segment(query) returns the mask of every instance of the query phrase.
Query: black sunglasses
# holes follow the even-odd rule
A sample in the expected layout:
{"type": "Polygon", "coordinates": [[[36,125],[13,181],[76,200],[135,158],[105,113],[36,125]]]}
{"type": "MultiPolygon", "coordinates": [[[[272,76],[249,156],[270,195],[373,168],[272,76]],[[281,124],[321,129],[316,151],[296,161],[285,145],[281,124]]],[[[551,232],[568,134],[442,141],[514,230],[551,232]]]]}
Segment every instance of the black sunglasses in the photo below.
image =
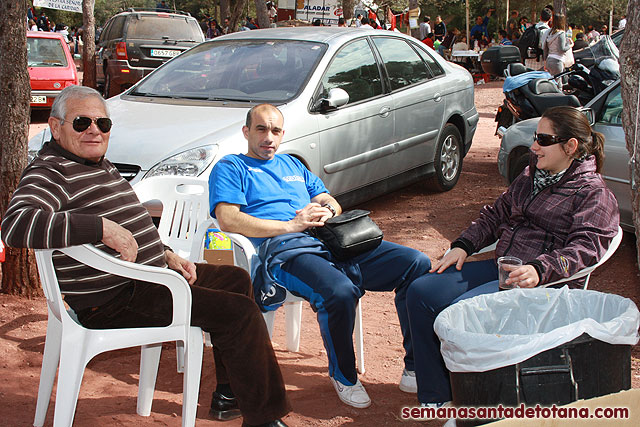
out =
{"type": "Polygon", "coordinates": [[[541,146],[550,146],[555,144],[567,142],[571,138],[564,138],[552,135],[534,132],[534,140],[541,146]]]}
{"type": "MultiPolygon", "coordinates": [[[[90,126],[94,122],[102,133],[108,133],[112,126],[112,122],[110,118],[102,117],[94,119],[84,116],[79,116],[73,119],[72,124],[73,129],[77,132],[85,132],[90,126]]],[[[65,123],[65,119],[61,119],[61,125],[65,123]]]]}

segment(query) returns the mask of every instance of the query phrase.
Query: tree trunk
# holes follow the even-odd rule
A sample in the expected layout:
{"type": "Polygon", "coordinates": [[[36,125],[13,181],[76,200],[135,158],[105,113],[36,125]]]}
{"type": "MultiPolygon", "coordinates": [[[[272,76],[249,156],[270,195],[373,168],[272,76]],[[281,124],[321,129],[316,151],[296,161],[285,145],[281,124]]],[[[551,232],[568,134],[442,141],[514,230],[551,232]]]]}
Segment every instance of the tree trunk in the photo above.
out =
{"type": "Polygon", "coordinates": [[[225,18],[230,17],[231,12],[230,11],[230,0],[220,0],[220,18],[219,23],[223,23],[225,18]]]}
{"type": "Polygon", "coordinates": [[[567,27],[568,25],[568,20],[566,6],[566,0],[555,0],[553,1],[554,13],[561,13],[565,15],[567,22],[567,27]]]}
{"type": "Polygon", "coordinates": [[[237,31],[239,22],[242,18],[243,13],[245,7],[247,3],[247,0],[235,0],[231,5],[230,14],[229,33],[237,31]]]}
{"type": "MultiPolygon", "coordinates": [[[[416,39],[420,39],[420,33],[419,28],[412,28],[410,31],[410,35],[416,39]]],[[[409,10],[413,10],[419,7],[418,0],[409,0],[409,10]]]]}
{"type": "Polygon", "coordinates": [[[349,24],[348,23],[353,17],[354,4],[355,0],[343,0],[342,3],[343,12],[343,16],[345,20],[345,24],[349,24]]]}
{"type": "Polygon", "coordinates": [[[270,28],[270,21],[265,0],[255,0],[256,13],[257,17],[258,27],[262,29],[270,28]]]}
{"type": "MultiPolygon", "coordinates": [[[[623,104],[622,120],[625,133],[626,145],[631,157],[630,175],[631,179],[631,201],[636,237],[636,242],[640,242],[640,136],[635,134],[638,121],[640,70],[640,37],[634,36],[640,28],[640,0],[629,0],[627,11],[627,24],[625,28],[625,34],[622,41],[620,52],[621,68],[621,92],[623,104]]],[[[640,255],[638,255],[638,265],[640,265],[640,255]]]]}
{"type": "Polygon", "coordinates": [[[97,88],[96,77],[95,44],[95,23],[94,10],[95,0],[83,0],[82,8],[83,12],[83,32],[82,36],[84,45],[83,46],[83,85],[94,88],[97,88]]]}
{"type": "MultiPolygon", "coordinates": [[[[27,66],[27,48],[25,20],[27,8],[27,0],[5,0],[0,3],[0,74],[0,100],[0,115],[2,122],[0,129],[0,218],[4,215],[14,190],[17,186],[22,172],[27,163],[27,144],[29,120],[30,88],[27,66]]],[[[5,261],[2,266],[3,271],[1,290],[6,293],[31,297],[42,294],[40,288],[32,256],[27,249],[16,249],[6,247],[5,252],[5,261]]]]}

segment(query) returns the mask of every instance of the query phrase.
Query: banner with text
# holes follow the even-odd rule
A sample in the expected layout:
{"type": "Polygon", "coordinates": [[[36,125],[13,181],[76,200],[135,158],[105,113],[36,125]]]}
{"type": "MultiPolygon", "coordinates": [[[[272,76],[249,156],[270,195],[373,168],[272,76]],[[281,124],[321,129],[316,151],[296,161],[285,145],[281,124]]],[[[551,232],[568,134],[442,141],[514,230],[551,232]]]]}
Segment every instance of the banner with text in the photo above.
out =
{"type": "Polygon", "coordinates": [[[41,7],[60,10],[72,12],[82,13],[82,0],[33,0],[33,5],[36,7],[41,7]]]}
{"type": "Polygon", "coordinates": [[[297,8],[296,19],[312,22],[317,19],[321,21],[325,25],[337,25],[339,16],[340,18],[343,14],[342,9],[338,4],[338,0],[297,0],[297,8]]]}

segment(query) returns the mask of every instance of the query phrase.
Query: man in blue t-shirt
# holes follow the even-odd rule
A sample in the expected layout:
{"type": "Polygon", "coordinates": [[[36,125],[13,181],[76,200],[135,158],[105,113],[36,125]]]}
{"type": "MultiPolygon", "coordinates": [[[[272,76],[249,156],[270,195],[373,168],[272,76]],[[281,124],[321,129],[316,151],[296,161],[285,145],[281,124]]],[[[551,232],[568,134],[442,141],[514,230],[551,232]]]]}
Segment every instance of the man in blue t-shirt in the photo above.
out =
{"type": "MultiPolygon", "coordinates": [[[[470,31],[470,36],[471,40],[478,40],[482,39],[483,34],[489,38],[488,31],[487,29],[490,17],[494,9],[490,8],[487,13],[485,17],[480,16],[476,17],[476,25],[473,26],[470,31]]],[[[470,42],[470,47],[474,46],[470,42]]]]}
{"type": "MultiPolygon", "coordinates": [[[[250,238],[262,253],[272,239],[288,238],[290,232],[296,238],[309,228],[323,226],[326,220],[342,212],[341,206],[328,192],[322,181],[293,156],[276,153],[284,134],[282,113],[272,105],[260,104],[249,111],[243,133],[248,142],[248,153],[240,155],[227,155],[216,164],[209,179],[211,215],[216,217],[223,231],[240,233],[250,238]]],[[[417,389],[413,356],[413,350],[406,308],[406,290],[413,281],[428,273],[431,264],[427,256],[416,250],[384,241],[377,248],[344,262],[336,261],[327,250],[316,251],[302,250],[295,252],[272,272],[276,282],[308,300],[317,314],[318,321],[329,360],[329,375],[340,399],[346,404],[359,408],[367,408],[372,402],[357,376],[352,338],[357,300],[367,291],[396,291],[395,301],[406,350],[405,367],[400,384],[401,390],[415,393],[417,389]]]]}

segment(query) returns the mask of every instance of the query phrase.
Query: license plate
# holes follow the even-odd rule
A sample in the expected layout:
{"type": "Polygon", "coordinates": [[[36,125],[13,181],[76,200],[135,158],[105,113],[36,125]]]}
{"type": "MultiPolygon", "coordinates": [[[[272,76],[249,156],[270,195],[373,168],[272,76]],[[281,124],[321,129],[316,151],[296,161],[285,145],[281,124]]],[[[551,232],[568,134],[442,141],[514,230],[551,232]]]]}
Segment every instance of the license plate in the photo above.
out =
{"type": "Polygon", "coordinates": [[[182,52],[178,50],[171,50],[155,49],[151,49],[151,56],[160,57],[167,57],[172,58],[179,55],[182,52]]]}
{"type": "Polygon", "coordinates": [[[47,102],[47,97],[45,96],[31,96],[31,103],[34,104],[46,104],[47,102]]]}

